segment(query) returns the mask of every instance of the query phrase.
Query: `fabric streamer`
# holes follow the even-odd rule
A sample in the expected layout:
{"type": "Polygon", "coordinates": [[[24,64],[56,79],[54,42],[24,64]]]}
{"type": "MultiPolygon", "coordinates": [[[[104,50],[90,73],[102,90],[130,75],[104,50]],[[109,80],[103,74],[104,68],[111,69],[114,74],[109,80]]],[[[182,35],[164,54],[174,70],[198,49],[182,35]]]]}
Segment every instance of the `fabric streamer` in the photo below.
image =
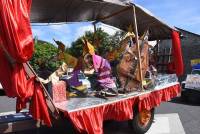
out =
{"type": "Polygon", "coordinates": [[[168,67],[170,71],[170,73],[176,73],[178,77],[179,76],[183,75],[184,71],[183,59],[182,57],[181,44],[180,37],[178,32],[173,30],[172,33],[172,53],[174,61],[173,59],[172,63],[170,63],[168,67]]]}
{"type": "Polygon", "coordinates": [[[0,0],[0,46],[1,44],[0,51],[0,81],[8,97],[17,98],[16,111],[18,112],[26,107],[26,103],[31,100],[30,107],[30,113],[33,117],[33,118],[44,122],[49,126],[51,126],[51,123],[43,91],[42,87],[36,82],[34,77],[27,78],[27,73],[24,68],[23,63],[25,63],[31,59],[34,49],[33,39],[32,34],[30,22],[30,12],[32,0],[0,0]],[[9,60],[8,56],[16,62],[14,63],[9,60]]]}

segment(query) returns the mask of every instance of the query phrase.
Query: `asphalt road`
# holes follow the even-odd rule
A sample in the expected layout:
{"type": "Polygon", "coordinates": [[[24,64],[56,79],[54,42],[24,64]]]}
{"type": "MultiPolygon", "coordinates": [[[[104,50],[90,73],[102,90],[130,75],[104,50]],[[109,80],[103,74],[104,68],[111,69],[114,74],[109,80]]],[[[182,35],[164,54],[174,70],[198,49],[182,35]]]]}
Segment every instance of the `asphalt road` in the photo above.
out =
{"type": "Polygon", "coordinates": [[[5,96],[0,96],[0,113],[5,112],[15,111],[16,99],[14,98],[9,98],[5,96]]]}
{"type": "Polygon", "coordinates": [[[173,100],[174,101],[164,103],[159,107],[158,108],[156,112],[157,113],[165,114],[166,113],[178,113],[179,116],[182,124],[186,133],[187,134],[200,134],[200,104],[188,103],[183,103],[180,98],[177,98],[173,100]]]}
{"type": "MultiPolygon", "coordinates": [[[[160,106],[156,108],[156,114],[164,114],[162,115],[168,114],[172,114],[176,113],[178,114],[180,118],[180,122],[182,123],[184,130],[186,134],[200,134],[200,104],[188,103],[183,103],[180,98],[176,98],[170,102],[166,102],[161,104],[160,106]]],[[[114,122],[106,124],[105,125],[105,134],[133,134],[127,124],[127,122],[114,122]]],[[[173,133],[174,130],[172,130],[177,128],[175,127],[173,128],[171,128],[171,133],[159,133],[162,134],[183,134],[181,133],[173,133]]],[[[164,123],[163,125],[165,125],[164,123]]]]}
{"type": "MultiPolygon", "coordinates": [[[[178,97],[170,102],[166,102],[161,104],[161,106],[157,107],[156,110],[156,115],[160,115],[158,116],[165,120],[164,116],[167,115],[172,115],[176,114],[180,120],[180,122],[182,125],[186,134],[199,134],[200,132],[200,108],[199,104],[183,103],[178,97]],[[163,118],[162,116],[163,114],[163,118]]],[[[104,123],[104,133],[107,134],[133,134],[131,130],[128,126],[127,122],[121,122],[109,121],[104,123]]],[[[0,97],[0,112],[4,112],[12,110],[16,109],[15,108],[15,100],[13,99],[6,99],[6,97],[0,97]]],[[[57,134],[57,131],[50,129],[46,130],[46,129],[42,131],[41,130],[40,134],[46,133],[53,134],[57,134]]],[[[181,133],[173,133],[176,128],[171,128],[170,133],[155,133],[158,134],[183,134],[181,133]]],[[[36,131],[27,131],[28,132],[18,133],[16,134],[36,134],[36,131]]],[[[168,127],[164,124],[160,126],[164,128],[168,127]]],[[[60,131],[59,134],[63,134],[67,132],[60,131]]],[[[170,118],[171,121],[175,121],[176,120],[172,118],[170,118]]],[[[155,123],[160,121],[158,120],[160,119],[156,120],[155,119],[155,123]]],[[[169,121],[168,124],[170,124],[169,121]]]]}

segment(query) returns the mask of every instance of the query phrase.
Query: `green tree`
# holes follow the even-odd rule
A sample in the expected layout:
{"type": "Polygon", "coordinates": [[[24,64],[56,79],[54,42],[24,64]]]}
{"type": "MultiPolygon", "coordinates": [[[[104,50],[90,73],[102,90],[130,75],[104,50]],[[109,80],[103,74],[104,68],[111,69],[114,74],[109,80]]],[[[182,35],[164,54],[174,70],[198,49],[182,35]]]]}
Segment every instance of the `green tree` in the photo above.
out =
{"type": "Polygon", "coordinates": [[[31,60],[30,59],[30,63],[36,72],[40,74],[42,70],[43,71],[49,71],[49,73],[53,72],[60,66],[61,62],[56,60],[54,60],[56,55],[57,55],[57,48],[53,45],[47,42],[42,41],[38,41],[36,42],[35,43],[35,51],[31,60]]]}
{"type": "MultiPolygon", "coordinates": [[[[112,36],[107,33],[100,28],[97,28],[96,35],[95,34],[95,39],[99,41],[99,44],[98,48],[95,48],[96,52],[100,55],[104,55],[106,51],[109,51],[110,49],[114,49],[120,46],[116,45],[119,43],[121,35],[122,35],[122,32],[118,31],[112,36]]],[[[90,43],[93,43],[94,41],[94,32],[88,31],[86,31],[84,36],[81,37],[76,40],[77,41],[72,42],[72,44],[71,46],[68,50],[69,53],[76,57],[78,57],[82,55],[83,49],[82,39],[83,37],[87,38],[90,43]]],[[[93,45],[95,45],[94,43],[93,45]]]]}
{"type": "MultiPolygon", "coordinates": [[[[36,41],[35,42],[35,52],[30,62],[36,72],[41,76],[44,75],[40,72],[48,72],[48,75],[53,72],[61,65],[61,61],[58,61],[53,58],[54,57],[57,55],[57,47],[56,47],[52,44],[44,41],[38,40],[36,41]]],[[[100,28],[98,28],[96,32],[95,39],[99,40],[100,45],[96,48],[95,49],[96,53],[100,55],[103,55],[108,51],[112,49],[117,49],[115,48],[119,47],[119,43],[124,32],[118,31],[113,35],[112,36],[105,32],[100,28]]],[[[83,36],[82,36],[72,43],[71,47],[68,48],[67,47],[65,51],[70,54],[76,57],[78,57],[82,56],[83,48],[82,40],[83,36]]],[[[86,37],[90,43],[93,43],[94,41],[94,32],[88,31],[86,31],[84,35],[85,39],[86,37]]]]}

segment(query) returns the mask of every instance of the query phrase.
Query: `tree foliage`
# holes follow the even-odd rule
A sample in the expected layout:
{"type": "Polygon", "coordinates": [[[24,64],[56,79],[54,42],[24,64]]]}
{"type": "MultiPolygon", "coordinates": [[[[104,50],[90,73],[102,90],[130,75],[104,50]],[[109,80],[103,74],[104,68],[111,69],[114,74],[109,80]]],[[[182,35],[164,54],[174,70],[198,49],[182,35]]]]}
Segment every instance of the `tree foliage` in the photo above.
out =
{"type": "Polygon", "coordinates": [[[39,73],[40,73],[41,70],[49,71],[50,73],[54,71],[58,68],[61,63],[60,61],[54,60],[54,58],[57,54],[57,48],[53,45],[49,43],[41,41],[39,41],[35,43],[35,51],[31,60],[30,63],[33,67],[36,72],[39,73]]]}
{"type": "Polygon", "coordinates": [[[81,56],[83,51],[83,47],[82,38],[85,37],[91,43],[95,46],[96,53],[98,53],[100,55],[104,55],[105,53],[106,52],[112,49],[119,47],[118,44],[122,35],[122,32],[119,31],[114,34],[115,35],[110,35],[104,31],[100,28],[98,28],[94,36],[94,32],[88,31],[85,32],[85,35],[77,39],[76,41],[72,42],[72,44],[70,48],[68,50],[69,53],[76,57],[77,57],[81,56]],[[98,44],[99,42],[99,46],[98,44]]]}
{"type": "MultiPolygon", "coordinates": [[[[37,73],[43,75],[41,72],[48,72],[48,73],[44,75],[48,75],[53,72],[60,66],[61,62],[62,61],[58,61],[53,58],[54,57],[56,56],[58,51],[57,47],[56,47],[50,43],[42,41],[41,42],[40,40],[35,42],[35,52],[30,62],[30,63],[33,67],[37,73]]],[[[98,47],[95,48],[96,53],[103,56],[106,52],[116,48],[119,47],[120,38],[122,37],[123,33],[120,31],[116,32],[114,35],[110,35],[102,30],[101,28],[98,28],[95,34],[96,34],[94,39],[94,32],[88,31],[85,32],[84,37],[91,43],[94,45],[94,46],[98,44],[94,42],[100,41],[98,47]]],[[[66,49],[65,51],[70,54],[76,57],[78,57],[82,56],[83,48],[83,44],[82,40],[83,36],[79,38],[76,41],[72,42],[71,47],[67,48],[66,49]]]]}

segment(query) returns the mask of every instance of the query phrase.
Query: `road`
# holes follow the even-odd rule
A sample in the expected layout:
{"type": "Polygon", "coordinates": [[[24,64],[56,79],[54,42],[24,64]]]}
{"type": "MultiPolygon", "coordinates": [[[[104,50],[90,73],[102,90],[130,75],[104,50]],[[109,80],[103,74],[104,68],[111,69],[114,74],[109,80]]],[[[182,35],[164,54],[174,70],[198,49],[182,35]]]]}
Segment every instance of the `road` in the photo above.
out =
{"type": "Polygon", "coordinates": [[[161,114],[170,113],[178,113],[179,116],[183,126],[186,133],[187,134],[200,134],[200,104],[184,103],[178,98],[179,99],[174,99],[174,100],[170,102],[164,103],[158,108],[157,113],[163,113],[161,114]]]}
{"type": "MultiPolygon", "coordinates": [[[[185,134],[183,133],[190,134],[199,134],[200,132],[200,108],[199,104],[182,103],[179,98],[177,98],[170,102],[161,103],[163,104],[157,108],[156,109],[156,116],[153,124],[150,130],[147,134],[185,134]]],[[[104,133],[107,134],[133,134],[128,126],[127,122],[120,122],[110,121],[104,123],[104,133]]],[[[12,99],[8,101],[5,97],[0,97],[0,112],[3,112],[16,109],[15,108],[15,100],[12,99]]],[[[47,130],[43,130],[40,134],[46,133],[53,134],[57,133],[54,129],[54,132],[51,128],[47,130]]],[[[30,134],[30,132],[24,132],[21,134],[30,134]]],[[[36,134],[36,132],[32,131],[32,134],[36,134]]],[[[63,134],[66,132],[61,132],[59,134],[63,134]]]]}
{"type": "MultiPolygon", "coordinates": [[[[184,103],[179,99],[181,98],[177,98],[170,102],[161,103],[163,104],[157,108],[156,109],[156,115],[159,115],[160,118],[161,116],[160,120],[156,120],[154,121],[155,125],[157,121],[158,122],[157,125],[161,127],[153,127],[162,130],[162,132],[158,132],[157,130],[154,130],[147,134],[153,133],[151,134],[185,134],[181,132],[183,131],[177,132],[176,131],[177,129],[181,130],[182,129],[185,131],[186,134],[199,134],[200,132],[200,108],[199,104],[184,103]],[[180,125],[178,129],[177,126],[178,125],[170,125],[171,124],[175,122],[178,123],[180,122],[183,127],[183,129],[180,125]],[[170,131],[164,132],[163,132],[168,126],[169,123],[169,127],[170,131]],[[174,115],[179,115],[177,116],[181,119],[178,120],[174,115]],[[166,119],[169,121],[163,122],[161,120],[167,120],[166,119]],[[162,125],[158,124],[161,122],[162,125]]],[[[127,122],[114,122],[110,123],[110,122],[106,124],[105,125],[105,134],[133,134],[129,128],[127,124],[127,122]]]]}

